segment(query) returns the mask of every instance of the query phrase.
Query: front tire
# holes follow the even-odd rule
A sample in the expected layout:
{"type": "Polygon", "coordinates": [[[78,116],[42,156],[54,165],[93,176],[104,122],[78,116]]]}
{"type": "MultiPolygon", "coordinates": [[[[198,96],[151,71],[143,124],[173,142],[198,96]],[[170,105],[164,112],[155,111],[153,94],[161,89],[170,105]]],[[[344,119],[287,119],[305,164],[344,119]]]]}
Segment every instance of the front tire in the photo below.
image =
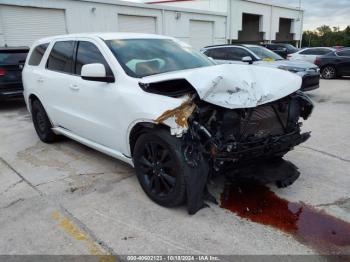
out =
{"type": "Polygon", "coordinates": [[[327,79],[332,79],[336,78],[336,68],[333,66],[329,65],[322,68],[321,73],[322,78],[327,79]]]}
{"type": "Polygon", "coordinates": [[[137,176],[141,186],[146,194],[155,202],[160,205],[168,207],[176,206],[181,204],[185,201],[186,191],[185,179],[186,169],[186,164],[183,158],[181,146],[181,141],[175,137],[170,135],[169,131],[163,130],[155,130],[144,133],[138,138],[133,151],[133,159],[135,166],[137,176]]]}
{"type": "Polygon", "coordinates": [[[42,142],[48,143],[52,143],[58,140],[58,136],[52,131],[52,126],[50,121],[43,106],[42,105],[39,100],[34,100],[32,103],[32,117],[34,126],[37,134],[42,142]]]}

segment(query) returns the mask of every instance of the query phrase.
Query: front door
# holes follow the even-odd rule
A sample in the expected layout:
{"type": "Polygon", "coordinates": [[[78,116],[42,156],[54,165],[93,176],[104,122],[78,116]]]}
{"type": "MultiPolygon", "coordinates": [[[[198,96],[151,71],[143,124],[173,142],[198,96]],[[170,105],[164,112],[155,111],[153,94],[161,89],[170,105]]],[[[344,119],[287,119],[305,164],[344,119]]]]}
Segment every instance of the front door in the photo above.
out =
{"type": "Polygon", "coordinates": [[[116,83],[109,83],[85,80],[81,78],[81,70],[84,65],[94,63],[99,63],[105,66],[107,76],[113,76],[111,68],[100,50],[95,43],[88,41],[79,41],[77,45],[76,60],[74,68],[74,76],[72,82],[71,96],[74,100],[73,111],[77,112],[76,118],[78,119],[77,123],[74,128],[74,132],[80,136],[94,142],[107,147],[119,150],[118,139],[121,135],[118,121],[116,111],[118,108],[119,94],[117,88],[116,83]]]}

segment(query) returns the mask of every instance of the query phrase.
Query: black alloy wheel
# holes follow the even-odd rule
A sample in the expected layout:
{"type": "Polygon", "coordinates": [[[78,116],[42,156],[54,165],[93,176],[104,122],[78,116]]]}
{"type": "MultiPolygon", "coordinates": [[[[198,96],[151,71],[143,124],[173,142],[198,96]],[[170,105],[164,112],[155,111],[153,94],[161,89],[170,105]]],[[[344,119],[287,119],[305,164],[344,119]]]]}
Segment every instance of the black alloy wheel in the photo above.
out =
{"type": "Polygon", "coordinates": [[[134,148],[133,158],[138,179],[145,193],[154,201],[163,206],[175,206],[183,203],[185,196],[185,183],[184,179],[185,171],[185,164],[181,152],[181,142],[175,137],[170,135],[168,131],[164,130],[155,130],[157,131],[145,133],[139,137],[134,148]]]}
{"type": "Polygon", "coordinates": [[[175,185],[176,181],[176,170],[175,163],[171,157],[169,150],[163,147],[160,143],[151,141],[153,142],[146,142],[144,146],[143,154],[139,160],[140,166],[143,172],[144,179],[151,192],[160,196],[167,195],[174,190],[175,185]]]}

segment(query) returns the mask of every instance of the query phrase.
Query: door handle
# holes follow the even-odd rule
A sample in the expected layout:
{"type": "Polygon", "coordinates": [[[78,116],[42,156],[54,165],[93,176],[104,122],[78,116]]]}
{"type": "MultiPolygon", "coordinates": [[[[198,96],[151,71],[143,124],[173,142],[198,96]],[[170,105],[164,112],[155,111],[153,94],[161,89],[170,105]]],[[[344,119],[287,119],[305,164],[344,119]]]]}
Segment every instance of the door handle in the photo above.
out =
{"type": "Polygon", "coordinates": [[[72,84],[68,87],[70,87],[70,89],[75,90],[79,90],[79,86],[76,84],[72,84]]]}
{"type": "Polygon", "coordinates": [[[39,83],[43,83],[44,81],[44,79],[40,77],[40,78],[37,79],[38,84],[39,83]]]}

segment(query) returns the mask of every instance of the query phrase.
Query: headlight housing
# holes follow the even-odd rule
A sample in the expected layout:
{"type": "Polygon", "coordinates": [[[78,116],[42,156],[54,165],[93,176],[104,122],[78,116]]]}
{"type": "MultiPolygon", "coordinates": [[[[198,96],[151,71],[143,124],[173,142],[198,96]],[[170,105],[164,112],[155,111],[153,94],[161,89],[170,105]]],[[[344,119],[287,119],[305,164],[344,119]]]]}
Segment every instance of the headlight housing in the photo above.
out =
{"type": "Polygon", "coordinates": [[[304,68],[293,67],[285,66],[279,66],[278,68],[280,69],[289,71],[294,73],[303,72],[304,72],[308,69],[304,68]]]}

